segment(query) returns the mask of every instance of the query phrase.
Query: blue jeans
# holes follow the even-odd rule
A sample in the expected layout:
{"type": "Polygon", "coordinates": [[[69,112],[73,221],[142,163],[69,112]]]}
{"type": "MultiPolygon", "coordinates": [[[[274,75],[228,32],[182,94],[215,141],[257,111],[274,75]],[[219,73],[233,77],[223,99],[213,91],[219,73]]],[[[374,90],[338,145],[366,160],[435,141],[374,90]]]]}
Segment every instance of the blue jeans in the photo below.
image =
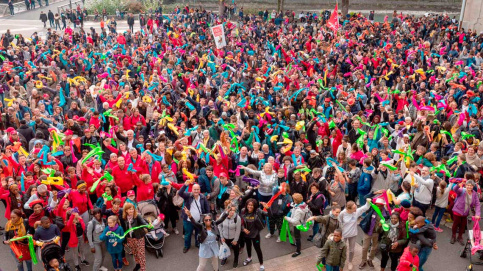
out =
{"type": "Polygon", "coordinates": [[[15,256],[14,252],[11,249],[10,251],[11,253],[14,258],[16,263],[17,263],[17,270],[20,271],[24,271],[23,263],[25,262],[27,267],[27,269],[28,271],[32,271],[32,261],[30,260],[22,261],[18,261],[16,257],[15,256]]]}
{"type": "Polygon", "coordinates": [[[339,271],[340,269],[340,267],[338,266],[334,266],[326,265],[326,271],[339,271]]]}
{"type": "Polygon", "coordinates": [[[418,254],[419,260],[419,271],[424,271],[423,268],[423,266],[429,257],[432,251],[432,247],[426,247],[426,246],[421,248],[418,254]]]}
{"type": "Polygon", "coordinates": [[[183,220],[184,236],[184,247],[186,248],[190,248],[191,246],[191,238],[193,230],[195,231],[195,245],[198,246],[199,246],[198,240],[198,236],[199,232],[194,226],[191,222],[183,220]]]}
{"type": "Polygon", "coordinates": [[[432,221],[436,228],[439,228],[440,223],[443,216],[446,210],[446,208],[443,208],[435,206],[435,210],[433,214],[432,221]],[[436,220],[436,224],[435,222],[436,220]]]}
{"type": "Polygon", "coordinates": [[[122,269],[123,265],[122,257],[122,253],[114,253],[112,254],[111,254],[113,266],[115,270],[120,269],[122,269]]]}
{"type": "Polygon", "coordinates": [[[321,225],[317,222],[315,222],[313,226],[313,235],[311,236],[315,236],[319,230],[320,226],[321,225]]]}

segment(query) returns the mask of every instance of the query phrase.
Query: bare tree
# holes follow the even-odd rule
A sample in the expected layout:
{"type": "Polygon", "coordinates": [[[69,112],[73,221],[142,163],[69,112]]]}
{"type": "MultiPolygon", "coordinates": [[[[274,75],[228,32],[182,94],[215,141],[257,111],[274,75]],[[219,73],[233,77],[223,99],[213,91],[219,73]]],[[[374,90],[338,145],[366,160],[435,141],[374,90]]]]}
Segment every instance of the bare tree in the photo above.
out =
{"type": "Polygon", "coordinates": [[[277,0],[278,7],[277,8],[278,12],[283,11],[284,1],[285,0],[277,0]]]}
{"type": "Polygon", "coordinates": [[[344,17],[348,14],[349,6],[349,0],[342,0],[342,14],[344,17]]]}

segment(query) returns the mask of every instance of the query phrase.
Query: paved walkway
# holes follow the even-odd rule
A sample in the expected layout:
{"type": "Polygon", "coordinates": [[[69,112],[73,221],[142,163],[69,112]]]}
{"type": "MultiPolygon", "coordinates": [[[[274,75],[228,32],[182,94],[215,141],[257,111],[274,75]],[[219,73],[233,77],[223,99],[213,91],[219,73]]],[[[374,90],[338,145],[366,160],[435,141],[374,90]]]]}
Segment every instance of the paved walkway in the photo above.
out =
{"type": "MultiPolygon", "coordinates": [[[[265,262],[265,270],[290,271],[305,271],[316,270],[316,259],[320,250],[320,249],[313,246],[312,247],[302,250],[302,255],[292,259],[291,254],[271,259],[265,262]]],[[[353,266],[353,270],[359,270],[358,265],[360,264],[362,256],[362,246],[356,243],[353,266]]],[[[249,271],[258,271],[260,266],[257,262],[244,267],[242,266],[237,268],[236,270],[249,271]]],[[[373,268],[366,267],[362,270],[373,270],[380,271],[380,260],[376,257],[373,262],[375,267],[373,268]]],[[[448,231],[450,231],[452,224],[451,222],[446,222],[447,215],[444,216],[440,226],[443,227],[448,231]]],[[[431,219],[432,215],[433,209],[428,210],[427,217],[431,219]]],[[[348,270],[347,262],[344,270],[348,270]]],[[[232,263],[227,263],[228,267],[232,263]]],[[[242,260],[240,260],[240,265],[242,264],[242,260]]]]}
{"type": "MultiPolygon", "coordinates": [[[[264,263],[265,268],[266,270],[289,271],[307,271],[316,270],[316,259],[320,249],[314,246],[313,246],[302,251],[302,255],[292,259],[291,254],[269,260],[264,263]]],[[[359,270],[358,266],[361,262],[362,246],[356,243],[355,251],[354,260],[353,264],[354,266],[353,270],[359,270]]],[[[243,267],[243,266],[236,268],[236,270],[247,271],[258,271],[260,265],[257,263],[243,267]]],[[[379,259],[375,258],[373,262],[375,266],[374,268],[367,267],[362,270],[373,270],[380,271],[380,263],[379,259]]],[[[343,270],[348,270],[347,264],[343,270]]],[[[231,265],[231,263],[227,263],[227,265],[231,265]]],[[[239,262],[242,264],[242,261],[239,262]]]]}

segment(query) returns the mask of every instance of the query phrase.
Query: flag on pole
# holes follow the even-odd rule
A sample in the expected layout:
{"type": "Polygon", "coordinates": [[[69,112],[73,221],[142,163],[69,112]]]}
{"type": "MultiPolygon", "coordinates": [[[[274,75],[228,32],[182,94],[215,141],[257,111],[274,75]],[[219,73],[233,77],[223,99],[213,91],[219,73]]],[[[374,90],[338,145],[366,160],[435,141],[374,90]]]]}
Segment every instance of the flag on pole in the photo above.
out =
{"type": "Polygon", "coordinates": [[[338,5],[337,2],[335,8],[330,17],[328,21],[327,22],[328,27],[335,33],[336,33],[339,27],[338,10],[338,5]]]}

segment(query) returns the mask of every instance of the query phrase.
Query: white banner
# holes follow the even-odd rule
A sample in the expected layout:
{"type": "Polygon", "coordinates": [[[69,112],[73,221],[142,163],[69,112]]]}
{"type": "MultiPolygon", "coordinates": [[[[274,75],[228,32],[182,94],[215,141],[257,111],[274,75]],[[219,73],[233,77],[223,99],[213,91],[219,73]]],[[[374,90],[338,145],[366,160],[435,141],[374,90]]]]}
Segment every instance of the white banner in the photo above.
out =
{"type": "Polygon", "coordinates": [[[224,29],[222,24],[218,25],[211,27],[211,29],[215,42],[217,49],[219,49],[224,47],[227,45],[225,37],[224,29]]]}

